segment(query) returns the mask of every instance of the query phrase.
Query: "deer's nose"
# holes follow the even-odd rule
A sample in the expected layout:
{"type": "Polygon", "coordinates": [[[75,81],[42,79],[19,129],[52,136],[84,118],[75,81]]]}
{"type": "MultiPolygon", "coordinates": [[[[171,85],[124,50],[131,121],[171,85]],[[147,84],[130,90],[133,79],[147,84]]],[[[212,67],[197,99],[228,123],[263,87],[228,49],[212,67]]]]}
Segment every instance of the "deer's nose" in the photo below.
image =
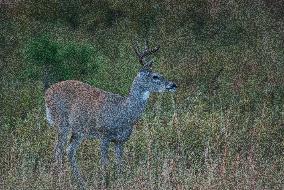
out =
{"type": "Polygon", "coordinates": [[[173,88],[177,88],[177,86],[174,82],[172,85],[173,88]]]}
{"type": "Polygon", "coordinates": [[[175,92],[174,91],[176,90],[177,86],[175,83],[171,82],[169,82],[166,87],[167,90],[175,92]]]}

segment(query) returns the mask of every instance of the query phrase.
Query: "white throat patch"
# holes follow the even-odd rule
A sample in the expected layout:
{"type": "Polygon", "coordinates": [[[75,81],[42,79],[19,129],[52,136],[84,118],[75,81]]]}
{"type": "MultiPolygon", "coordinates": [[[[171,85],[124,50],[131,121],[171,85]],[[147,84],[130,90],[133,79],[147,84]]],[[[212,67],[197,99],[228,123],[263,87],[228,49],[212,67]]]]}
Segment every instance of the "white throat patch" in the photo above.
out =
{"type": "Polygon", "coordinates": [[[147,100],[149,97],[150,93],[151,92],[148,91],[144,92],[143,96],[143,100],[147,100]]]}

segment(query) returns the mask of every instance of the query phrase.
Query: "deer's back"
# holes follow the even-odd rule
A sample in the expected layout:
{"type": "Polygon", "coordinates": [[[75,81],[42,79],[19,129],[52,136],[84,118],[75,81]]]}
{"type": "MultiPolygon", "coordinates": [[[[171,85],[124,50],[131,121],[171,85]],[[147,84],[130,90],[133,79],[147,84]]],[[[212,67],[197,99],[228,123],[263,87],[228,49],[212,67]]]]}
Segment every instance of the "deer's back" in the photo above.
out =
{"type": "Polygon", "coordinates": [[[89,109],[95,109],[101,106],[105,100],[106,94],[105,92],[99,89],[93,87],[87,84],[81,82],[79,81],[70,80],[66,81],[60,82],[53,85],[46,91],[45,96],[45,100],[48,114],[50,114],[50,118],[55,122],[61,121],[68,118],[73,110],[78,112],[78,109],[86,109],[92,111],[89,109]]]}

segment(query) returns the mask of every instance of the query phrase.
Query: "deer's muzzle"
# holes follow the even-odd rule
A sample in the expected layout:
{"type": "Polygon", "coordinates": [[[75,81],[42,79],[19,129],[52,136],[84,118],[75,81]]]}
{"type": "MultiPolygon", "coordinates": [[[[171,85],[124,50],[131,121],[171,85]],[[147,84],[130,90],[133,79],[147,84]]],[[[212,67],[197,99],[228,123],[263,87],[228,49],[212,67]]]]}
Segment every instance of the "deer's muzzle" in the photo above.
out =
{"type": "Polygon", "coordinates": [[[171,92],[175,92],[177,87],[177,85],[175,83],[171,82],[169,82],[166,86],[166,90],[170,91],[171,92]]]}

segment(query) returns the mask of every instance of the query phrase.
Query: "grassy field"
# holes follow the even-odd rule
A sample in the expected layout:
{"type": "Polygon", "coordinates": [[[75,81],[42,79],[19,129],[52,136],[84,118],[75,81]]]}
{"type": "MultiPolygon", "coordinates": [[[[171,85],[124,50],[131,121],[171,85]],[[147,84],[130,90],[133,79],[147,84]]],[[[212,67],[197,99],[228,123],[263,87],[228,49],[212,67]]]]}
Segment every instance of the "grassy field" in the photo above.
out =
{"type": "MultiPolygon", "coordinates": [[[[88,1],[73,0],[69,2],[52,0],[30,1],[23,0],[11,5],[0,4],[1,28],[0,71],[0,190],[24,189],[77,189],[72,179],[69,164],[65,157],[64,168],[57,179],[53,173],[54,167],[53,149],[57,137],[56,129],[48,126],[45,118],[43,92],[45,79],[44,68],[49,67],[50,83],[68,79],[80,80],[108,91],[126,95],[139,68],[139,64],[133,52],[131,45],[134,39],[142,40],[147,37],[152,45],[161,44],[161,50],[157,55],[154,69],[177,83],[179,88],[175,94],[151,94],[147,110],[137,125],[125,148],[123,175],[116,176],[113,146],[110,152],[110,189],[284,189],[284,39],[283,35],[284,19],[281,0],[242,1],[182,0],[176,2],[164,1],[88,1]]],[[[77,158],[83,174],[87,181],[89,189],[101,189],[103,186],[100,166],[99,145],[95,139],[83,143],[78,151],[77,158]]]]}
{"type": "MultiPolygon", "coordinates": [[[[135,127],[135,132],[126,146],[124,160],[124,172],[122,176],[114,176],[114,155],[111,147],[111,176],[110,189],[280,189],[284,188],[283,179],[284,174],[283,145],[283,123],[280,129],[277,123],[272,123],[273,114],[267,105],[263,104],[256,116],[242,112],[239,106],[233,107],[226,110],[221,109],[213,112],[204,111],[204,105],[196,100],[192,105],[190,112],[174,107],[168,114],[157,111],[153,116],[153,111],[149,111],[135,127]]],[[[48,127],[41,108],[35,108],[24,120],[18,119],[17,124],[11,134],[6,131],[12,127],[4,125],[3,134],[7,135],[1,138],[1,159],[1,189],[54,189],[55,187],[63,189],[77,189],[72,184],[70,169],[67,161],[59,179],[54,179],[52,173],[54,165],[53,154],[53,148],[56,137],[56,130],[48,127]]],[[[94,140],[83,142],[78,154],[79,163],[86,178],[90,189],[97,189],[102,188],[98,142],[94,140]]],[[[282,122],[284,116],[282,111],[280,118],[282,122]]]]}

